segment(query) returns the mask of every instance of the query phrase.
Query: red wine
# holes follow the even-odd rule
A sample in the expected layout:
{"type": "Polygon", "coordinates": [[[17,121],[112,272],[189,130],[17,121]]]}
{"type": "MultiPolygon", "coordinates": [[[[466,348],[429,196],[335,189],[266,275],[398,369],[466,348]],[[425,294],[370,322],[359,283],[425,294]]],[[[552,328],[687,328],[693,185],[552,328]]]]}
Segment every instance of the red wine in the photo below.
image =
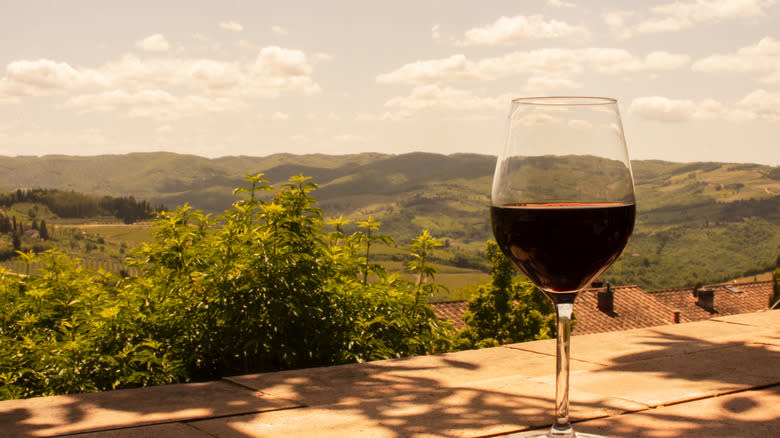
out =
{"type": "Polygon", "coordinates": [[[593,204],[561,203],[556,204],[505,205],[491,206],[491,218],[494,235],[501,249],[513,263],[534,283],[547,292],[571,292],[583,288],[616,260],[626,245],[633,230],[635,217],[635,204],[599,203],[593,204]]]}

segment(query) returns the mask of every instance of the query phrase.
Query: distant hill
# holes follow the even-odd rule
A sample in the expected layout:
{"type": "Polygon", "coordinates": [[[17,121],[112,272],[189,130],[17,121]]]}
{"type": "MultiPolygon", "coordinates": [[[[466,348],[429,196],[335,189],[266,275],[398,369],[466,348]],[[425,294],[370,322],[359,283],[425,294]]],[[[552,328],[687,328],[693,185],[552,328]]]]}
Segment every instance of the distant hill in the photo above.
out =
{"type": "MultiPolygon", "coordinates": [[[[369,153],[338,156],[277,154],[265,157],[234,156],[210,159],[197,156],[160,152],[94,156],[0,157],[0,189],[49,188],[115,196],[130,196],[173,208],[184,203],[214,213],[221,213],[233,203],[232,189],[243,185],[243,175],[262,173],[276,185],[299,173],[309,177],[321,187],[314,194],[326,215],[364,219],[370,214],[383,223],[381,230],[403,243],[424,229],[474,252],[491,236],[487,209],[495,157],[486,155],[413,153],[400,155],[369,153]]],[[[609,273],[616,281],[636,283],[648,288],[679,286],[705,280],[720,280],[771,264],[780,256],[780,170],[757,164],[714,163],[676,163],[661,161],[636,161],[632,163],[636,183],[639,221],[628,251],[609,273]]]]}

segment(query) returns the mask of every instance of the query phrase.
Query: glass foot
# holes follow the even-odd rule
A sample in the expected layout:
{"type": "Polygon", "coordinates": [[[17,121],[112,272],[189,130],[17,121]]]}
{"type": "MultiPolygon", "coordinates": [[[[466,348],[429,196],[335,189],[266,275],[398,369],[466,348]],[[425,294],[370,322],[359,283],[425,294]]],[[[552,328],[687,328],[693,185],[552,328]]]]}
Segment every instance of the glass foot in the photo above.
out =
{"type": "Polygon", "coordinates": [[[609,438],[603,435],[599,435],[584,433],[576,433],[576,432],[571,435],[553,435],[548,432],[542,432],[538,431],[527,432],[523,432],[502,437],[503,438],[609,438]]]}

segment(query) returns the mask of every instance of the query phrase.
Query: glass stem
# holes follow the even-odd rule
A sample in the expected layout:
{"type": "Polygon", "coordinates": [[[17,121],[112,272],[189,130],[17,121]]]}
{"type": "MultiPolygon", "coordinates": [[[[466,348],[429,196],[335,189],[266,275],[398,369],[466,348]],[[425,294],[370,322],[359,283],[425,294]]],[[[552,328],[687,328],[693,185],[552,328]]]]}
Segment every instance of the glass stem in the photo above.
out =
{"type": "Polygon", "coordinates": [[[569,399],[570,343],[571,320],[573,308],[573,302],[556,302],[557,325],[556,384],[555,419],[550,434],[551,437],[575,437],[569,418],[569,399]]]}

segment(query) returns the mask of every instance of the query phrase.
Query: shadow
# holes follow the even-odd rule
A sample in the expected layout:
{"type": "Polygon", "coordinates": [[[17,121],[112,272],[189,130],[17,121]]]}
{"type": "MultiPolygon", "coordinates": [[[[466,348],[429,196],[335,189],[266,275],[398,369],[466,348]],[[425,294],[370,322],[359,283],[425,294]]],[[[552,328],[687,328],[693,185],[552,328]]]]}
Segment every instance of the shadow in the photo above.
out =
{"type": "Polygon", "coordinates": [[[479,436],[493,436],[550,425],[553,393],[550,386],[526,381],[526,387],[508,385],[480,373],[487,366],[446,357],[431,366],[418,364],[417,358],[378,363],[370,363],[240,377],[242,384],[273,396],[302,401],[306,406],[305,411],[279,411],[212,421],[190,423],[196,428],[214,436],[307,436],[315,431],[320,437],[365,435],[389,437],[436,436],[448,437],[479,436]],[[465,377],[463,382],[458,382],[457,376],[465,377]],[[469,382],[478,374],[483,376],[469,382]]]}
{"type": "MultiPolygon", "coordinates": [[[[166,386],[70,396],[0,402],[0,422],[5,436],[94,436],[83,432],[112,428],[111,437],[137,436],[129,426],[186,424],[195,436],[246,437],[269,436],[378,436],[392,438],[423,436],[456,437],[487,437],[549,427],[553,410],[553,388],[547,379],[554,371],[554,358],[544,354],[504,347],[450,354],[233,377],[222,381],[166,386]]],[[[586,369],[572,376],[573,391],[580,394],[572,401],[572,416],[577,431],[606,434],[612,437],[673,437],[695,430],[695,436],[780,436],[775,407],[780,404],[780,376],[776,373],[780,350],[771,343],[708,340],[706,332],[697,337],[649,329],[640,332],[641,336],[624,340],[631,352],[614,354],[604,365],[586,369]]],[[[598,338],[591,338],[591,352],[599,348],[598,338]]],[[[587,342],[586,338],[577,338],[576,344],[587,342]]]]}
{"type": "Polygon", "coordinates": [[[619,437],[736,436],[753,436],[757,437],[780,436],[780,425],[777,409],[780,404],[780,375],[777,371],[780,363],[780,343],[770,339],[757,339],[747,342],[725,338],[708,340],[707,333],[699,333],[699,337],[668,333],[661,330],[646,329],[641,341],[635,343],[639,351],[611,357],[608,365],[595,371],[583,387],[587,390],[611,383],[615,396],[622,397],[623,385],[629,386],[625,391],[646,405],[647,409],[626,415],[588,421],[575,425],[578,431],[619,437]],[[624,376],[621,382],[615,376],[624,376]]]}
{"type": "Polygon", "coordinates": [[[38,397],[0,402],[0,436],[7,437],[77,436],[81,433],[105,430],[128,431],[130,427],[182,422],[234,415],[238,415],[301,407],[298,403],[264,397],[256,392],[225,381],[180,384],[50,397],[38,397]]]}
{"type": "MultiPolygon", "coordinates": [[[[714,379],[726,383],[753,385],[758,381],[774,378],[773,383],[780,383],[780,376],[775,368],[780,361],[780,349],[776,348],[780,341],[780,335],[777,342],[757,339],[747,343],[741,340],[729,340],[727,336],[709,340],[706,333],[700,333],[696,336],[671,333],[657,329],[644,329],[641,336],[635,336],[631,342],[633,351],[609,357],[604,367],[597,373],[631,372],[660,374],[667,378],[698,379],[714,379]]],[[[580,342],[579,338],[572,342],[580,342]]],[[[755,331],[762,330],[755,327],[755,331]]]]}
{"type": "Polygon", "coordinates": [[[780,387],[774,386],[761,390],[747,391],[748,396],[740,395],[715,397],[692,402],[649,410],[630,415],[625,415],[585,422],[574,426],[580,432],[606,435],[613,437],[628,437],[651,438],[688,436],[703,437],[780,437],[780,425],[776,410],[780,400],[780,387]]]}

